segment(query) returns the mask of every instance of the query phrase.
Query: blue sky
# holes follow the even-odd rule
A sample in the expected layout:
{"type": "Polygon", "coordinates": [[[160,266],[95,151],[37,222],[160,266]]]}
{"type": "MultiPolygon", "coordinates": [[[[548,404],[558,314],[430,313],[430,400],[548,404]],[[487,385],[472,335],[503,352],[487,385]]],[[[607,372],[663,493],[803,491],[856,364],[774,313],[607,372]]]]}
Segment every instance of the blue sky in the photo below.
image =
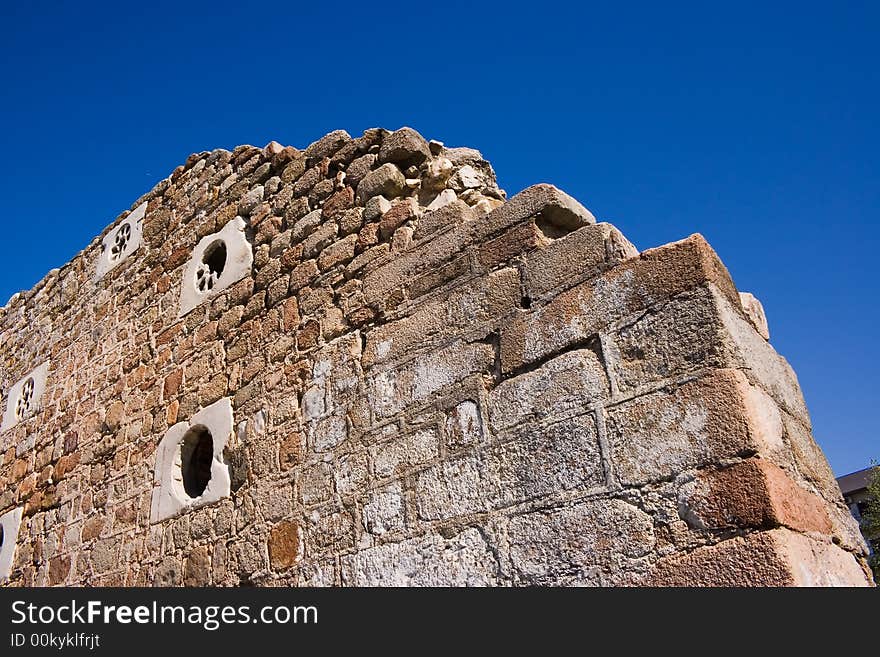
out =
{"type": "Polygon", "coordinates": [[[797,370],[813,418],[815,435],[838,475],[863,467],[880,454],[877,429],[878,301],[874,272],[880,238],[878,3],[496,3],[172,3],[49,3],[40,1],[0,7],[1,119],[0,205],[5,238],[0,241],[0,303],[68,260],[134,201],[194,152],[244,143],[263,145],[272,139],[302,147],[333,129],[412,126],[429,138],[477,148],[494,164],[501,186],[511,194],[536,182],[552,182],[583,202],[601,220],[614,222],[641,250],[701,231],[723,258],[740,289],[753,292],[765,303],[774,345],[797,370]]]}

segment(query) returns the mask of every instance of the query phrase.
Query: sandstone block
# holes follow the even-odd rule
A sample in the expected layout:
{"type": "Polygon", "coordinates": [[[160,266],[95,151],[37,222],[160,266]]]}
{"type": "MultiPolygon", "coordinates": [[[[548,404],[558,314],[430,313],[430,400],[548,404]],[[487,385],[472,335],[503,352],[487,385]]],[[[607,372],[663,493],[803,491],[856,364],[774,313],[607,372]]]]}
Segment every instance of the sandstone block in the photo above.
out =
{"type": "Polygon", "coordinates": [[[396,543],[390,543],[366,549],[344,557],[342,561],[342,582],[350,586],[492,586],[498,583],[498,565],[494,552],[477,529],[469,528],[448,540],[433,534],[396,543]]]}
{"type": "Polygon", "coordinates": [[[357,186],[357,198],[360,203],[364,203],[373,196],[381,195],[389,199],[401,195],[405,188],[405,179],[400,170],[393,163],[386,163],[366,175],[357,186]]]}
{"type": "Polygon", "coordinates": [[[279,523],[272,528],[269,535],[268,546],[269,558],[272,568],[279,570],[287,569],[295,565],[299,561],[301,550],[300,529],[298,523],[285,521],[279,523]]]}
{"type": "Polygon", "coordinates": [[[571,507],[533,512],[511,518],[508,530],[510,541],[510,559],[518,583],[533,585],[561,584],[568,585],[607,585],[617,583],[623,573],[645,567],[641,561],[650,554],[655,544],[652,519],[648,515],[622,500],[611,499],[585,502],[571,507]]]}
{"type": "Polygon", "coordinates": [[[700,548],[688,554],[666,557],[655,564],[650,574],[643,582],[650,586],[715,586],[728,587],[761,586],[869,586],[867,577],[851,554],[830,543],[821,542],[786,529],[778,529],[767,532],[755,533],[727,540],[716,545],[700,548]]]}
{"type": "Polygon", "coordinates": [[[587,225],[552,241],[546,240],[525,257],[525,276],[527,292],[532,299],[539,299],[554,290],[591,277],[627,258],[638,256],[636,249],[610,224],[601,223],[587,225]],[[577,263],[577,267],[573,267],[572,263],[577,263]]]}
{"type": "Polygon", "coordinates": [[[416,131],[408,127],[403,127],[384,138],[378,154],[378,160],[380,164],[388,162],[396,164],[404,168],[414,165],[418,166],[431,157],[427,141],[416,131]]]}
{"type": "Polygon", "coordinates": [[[513,309],[519,301],[519,276],[515,269],[504,269],[456,289],[447,297],[431,301],[408,316],[395,322],[390,322],[368,333],[364,356],[365,366],[393,360],[425,348],[441,339],[456,335],[471,327],[498,319],[513,309]]]}
{"type": "Polygon", "coordinates": [[[489,417],[492,428],[497,434],[523,423],[580,414],[592,410],[594,405],[603,403],[608,394],[608,385],[603,365],[598,355],[592,350],[586,349],[565,353],[549,361],[537,369],[503,381],[489,393],[489,417]]]}
{"type": "Polygon", "coordinates": [[[745,376],[737,370],[719,370],[670,391],[663,390],[634,399],[609,409],[607,424],[615,471],[623,485],[637,485],[672,477],[689,468],[699,467],[741,455],[757,453],[773,460],[786,450],[782,437],[781,417],[772,401],[748,383],[745,376]]]}
{"type": "Polygon", "coordinates": [[[782,526],[802,532],[815,532],[831,535],[832,525],[823,501],[815,495],[795,484],[782,469],[762,459],[753,458],[718,470],[702,470],[693,483],[684,488],[680,496],[679,506],[685,510],[685,517],[700,526],[714,529],[723,528],[771,528],[782,526]]]}
{"type": "Polygon", "coordinates": [[[604,487],[605,479],[594,416],[590,414],[575,417],[548,424],[522,426],[512,432],[513,437],[490,447],[487,462],[490,501],[493,507],[500,508],[548,495],[576,489],[589,490],[604,487]]]}
{"type": "Polygon", "coordinates": [[[676,295],[711,282],[724,294],[738,300],[738,296],[726,270],[702,237],[693,236],[684,241],[643,252],[639,257],[624,261],[595,280],[585,282],[553,298],[548,304],[530,312],[519,313],[502,333],[501,352],[503,371],[508,372],[591,337],[610,324],[676,295]]]}

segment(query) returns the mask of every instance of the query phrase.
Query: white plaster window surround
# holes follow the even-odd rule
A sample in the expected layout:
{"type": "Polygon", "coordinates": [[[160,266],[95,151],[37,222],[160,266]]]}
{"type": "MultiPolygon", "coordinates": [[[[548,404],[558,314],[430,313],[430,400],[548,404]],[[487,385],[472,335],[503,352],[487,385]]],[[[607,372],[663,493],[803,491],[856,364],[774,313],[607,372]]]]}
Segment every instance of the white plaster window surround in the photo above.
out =
{"type": "Polygon", "coordinates": [[[245,235],[246,222],[240,217],[236,217],[229,222],[217,233],[206,236],[200,240],[184,270],[180,297],[179,318],[184,316],[204,301],[216,296],[219,292],[245,277],[251,270],[253,262],[252,248],[245,235]]]}
{"type": "Polygon", "coordinates": [[[191,508],[203,506],[229,496],[231,483],[229,467],[225,462],[223,452],[233,431],[233,414],[231,400],[222,399],[196,413],[188,422],[177,423],[168,430],[158,446],[156,453],[150,522],[154,523],[176,516],[191,508]]]}
{"type": "Polygon", "coordinates": [[[0,516],[0,583],[5,582],[9,577],[13,567],[18,534],[22,515],[22,508],[20,507],[11,510],[0,516]]]}
{"type": "Polygon", "coordinates": [[[45,390],[49,366],[49,361],[46,361],[21,379],[11,387],[8,394],[6,407],[0,431],[9,429],[30,417],[40,410],[42,397],[45,390]]]}
{"type": "Polygon", "coordinates": [[[148,203],[144,202],[133,211],[102,240],[102,251],[96,267],[95,279],[98,280],[126,259],[139,248],[142,240],[143,221],[148,203]]]}

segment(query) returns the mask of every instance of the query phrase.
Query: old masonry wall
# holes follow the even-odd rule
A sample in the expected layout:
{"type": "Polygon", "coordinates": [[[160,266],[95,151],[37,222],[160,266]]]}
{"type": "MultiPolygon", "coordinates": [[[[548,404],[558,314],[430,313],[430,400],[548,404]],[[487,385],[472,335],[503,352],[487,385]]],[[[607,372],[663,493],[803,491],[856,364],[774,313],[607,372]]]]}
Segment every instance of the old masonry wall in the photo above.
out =
{"type": "Polygon", "coordinates": [[[771,346],[759,302],[737,291],[726,269],[700,235],[640,253],[618,232],[554,186],[536,184],[506,201],[489,163],[475,150],[445,147],[406,128],[393,132],[373,128],[356,138],[337,130],[303,150],[274,144],[194,154],[69,263],[0,309],[0,383],[4,413],[0,436],[0,578],[12,585],[485,585],[574,584],[869,585],[865,546],[817,445],[795,374],[771,346]]]}

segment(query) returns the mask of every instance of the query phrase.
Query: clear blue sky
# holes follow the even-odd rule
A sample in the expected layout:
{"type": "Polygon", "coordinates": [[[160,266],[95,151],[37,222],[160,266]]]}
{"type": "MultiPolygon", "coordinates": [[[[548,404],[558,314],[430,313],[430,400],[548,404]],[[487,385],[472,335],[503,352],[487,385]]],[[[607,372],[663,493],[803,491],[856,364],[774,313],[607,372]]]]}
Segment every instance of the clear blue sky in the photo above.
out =
{"type": "Polygon", "coordinates": [[[880,79],[880,4],[866,2],[604,3],[358,2],[245,2],[48,3],[3,3],[0,12],[2,159],[0,166],[0,303],[68,260],[134,201],[194,152],[244,143],[263,145],[272,139],[301,148],[333,129],[412,126],[429,138],[477,148],[494,164],[501,186],[511,194],[535,182],[552,182],[582,201],[601,220],[612,221],[642,250],[701,231],[724,259],[740,289],[754,292],[766,305],[774,345],[797,370],[813,417],[815,432],[837,475],[859,469],[880,456],[877,426],[878,298],[875,273],[880,233],[880,79]]]}

